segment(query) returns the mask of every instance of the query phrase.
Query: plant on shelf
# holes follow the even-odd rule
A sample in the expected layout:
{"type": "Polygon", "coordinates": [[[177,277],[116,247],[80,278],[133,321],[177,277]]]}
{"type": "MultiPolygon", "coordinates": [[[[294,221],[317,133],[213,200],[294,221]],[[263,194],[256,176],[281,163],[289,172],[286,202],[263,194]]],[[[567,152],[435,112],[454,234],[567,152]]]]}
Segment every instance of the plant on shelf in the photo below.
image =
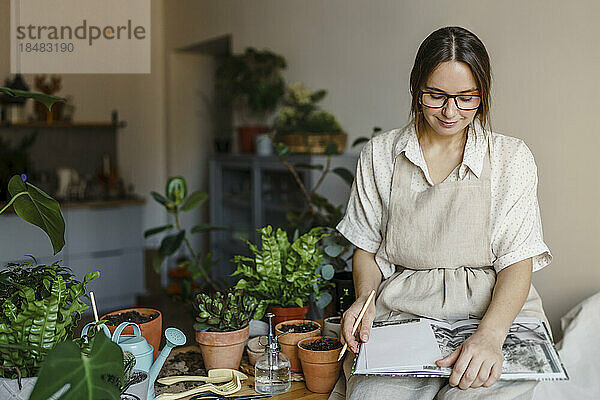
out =
{"type": "Polygon", "coordinates": [[[322,238],[327,236],[322,227],[317,227],[297,238],[291,244],[286,232],[279,228],[273,235],[273,229],[270,225],[257,230],[261,235],[261,248],[244,239],[252,252],[254,257],[238,255],[234,256],[233,260],[237,268],[233,275],[242,277],[237,283],[235,287],[246,291],[257,298],[265,301],[269,306],[269,311],[277,315],[273,322],[276,324],[282,321],[282,313],[291,314],[285,319],[304,319],[308,310],[308,301],[315,301],[323,309],[331,300],[331,296],[326,289],[331,285],[328,281],[333,277],[334,271],[332,265],[323,263],[324,258],[323,251],[318,243],[322,238]],[[297,308],[285,311],[280,308],[293,308],[297,308]]]}
{"type": "Polygon", "coordinates": [[[228,56],[216,72],[216,83],[217,89],[222,91],[225,97],[232,100],[235,109],[240,111],[242,123],[238,130],[242,152],[248,153],[253,151],[253,142],[256,135],[268,131],[267,123],[268,117],[276,108],[285,90],[285,85],[281,72],[287,65],[284,57],[267,50],[259,51],[249,46],[243,54],[228,56]],[[252,115],[258,126],[251,126],[247,122],[252,115]]]}
{"type": "Polygon", "coordinates": [[[197,322],[194,326],[196,333],[196,340],[200,346],[205,366],[207,370],[215,368],[225,368],[238,369],[245,343],[249,336],[249,324],[252,319],[261,319],[265,310],[265,303],[246,293],[242,290],[229,289],[223,292],[218,292],[212,295],[198,294],[194,302],[197,322]]]}
{"type": "Polygon", "coordinates": [[[302,83],[289,84],[283,98],[283,104],[278,113],[274,126],[276,133],[276,140],[287,145],[291,151],[301,153],[324,154],[332,142],[338,146],[334,148],[336,153],[342,153],[346,145],[347,137],[336,118],[330,113],[320,109],[317,103],[326,96],[327,90],[321,89],[313,92],[302,83]]]}
{"type": "MultiPolygon", "coordinates": [[[[155,271],[159,273],[165,260],[184,246],[189,254],[190,259],[182,259],[176,267],[184,271],[182,283],[182,297],[185,301],[190,298],[192,290],[192,283],[199,284],[199,289],[218,291],[220,286],[211,277],[211,271],[215,262],[210,251],[205,256],[191,246],[187,230],[182,227],[180,219],[181,212],[189,212],[204,204],[208,197],[208,193],[201,191],[196,191],[188,195],[186,180],[182,177],[171,177],[167,182],[164,196],[156,192],[151,192],[152,197],[159,203],[164,206],[168,214],[173,216],[174,224],[169,224],[144,231],[145,238],[164,232],[177,231],[166,236],[162,239],[158,253],[153,261],[155,271]]],[[[189,234],[196,234],[205,233],[218,228],[207,224],[197,224],[190,229],[189,234]]]]}

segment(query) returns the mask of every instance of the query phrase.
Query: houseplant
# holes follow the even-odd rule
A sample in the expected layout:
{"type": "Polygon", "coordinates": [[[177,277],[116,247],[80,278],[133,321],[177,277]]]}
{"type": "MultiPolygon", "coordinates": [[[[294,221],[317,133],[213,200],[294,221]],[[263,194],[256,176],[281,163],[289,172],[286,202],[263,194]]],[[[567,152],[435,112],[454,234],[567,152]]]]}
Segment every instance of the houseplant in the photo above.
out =
{"type": "Polygon", "coordinates": [[[327,148],[330,143],[336,143],[336,152],[343,153],[347,140],[347,134],[343,132],[342,128],[336,118],[330,113],[320,109],[317,103],[326,96],[327,91],[322,89],[313,92],[302,83],[298,82],[287,86],[283,99],[283,104],[278,113],[274,127],[277,134],[276,140],[285,144],[291,151],[299,153],[325,154],[327,148]]]}
{"type": "MultiPolygon", "coordinates": [[[[82,312],[89,308],[80,299],[86,292],[85,285],[100,275],[98,271],[88,273],[81,283],[75,279],[68,268],[62,267],[56,263],[51,265],[36,265],[35,258],[32,262],[9,264],[0,274],[0,352],[3,368],[0,372],[1,376],[11,379],[23,377],[30,378],[37,376],[40,367],[46,358],[46,353],[59,343],[69,339],[82,312]]],[[[30,392],[34,380],[30,379],[25,385],[30,392]]],[[[23,398],[27,397],[28,392],[22,392],[23,398]]],[[[20,378],[16,385],[21,388],[20,378]]]]}
{"type": "Polygon", "coordinates": [[[257,135],[268,131],[267,120],[269,114],[274,111],[285,90],[285,84],[280,72],[287,67],[284,57],[267,50],[259,51],[249,46],[242,55],[229,55],[216,72],[216,79],[217,89],[222,91],[233,100],[234,108],[239,110],[243,125],[238,127],[238,132],[240,143],[240,148],[243,153],[254,153],[254,140],[257,135]],[[256,125],[248,125],[247,120],[250,115],[259,123],[256,125]]]}
{"type": "MultiPolygon", "coordinates": [[[[324,239],[324,252],[325,262],[332,265],[336,271],[333,280],[335,286],[334,297],[334,304],[338,312],[343,312],[354,300],[354,291],[352,273],[347,270],[348,262],[352,257],[351,249],[353,247],[349,241],[335,229],[343,217],[342,205],[335,206],[325,197],[316,192],[329,173],[334,173],[351,187],[354,180],[354,174],[346,168],[331,168],[331,157],[337,153],[337,143],[329,143],[325,149],[326,161],[325,165],[317,164],[291,164],[286,157],[291,151],[286,144],[281,142],[275,143],[275,138],[270,136],[275,145],[276,153],[280,161],[290,172],[299,188],[305,201],[305,206],[301,209],[287,211],[286,216],[292,229],[297,229],[305,231],[318,226],[323,226],[329,236],[324,239]],[[321,170],[321,175],[312,188],[307,188],[300,177],[298,171],[300,169],[321,170]]],[[[369,138],[365,137],[359,137],[353,142],[352,147],[368,142],[369,138]]],[[[378,134],[383,129],[374,126],[372,137],[378,134]]]]}
{"type": "Polygon", "coordinates": [[[342,347],[341,341],[337,338],[324,336],[322,337],[313,337],[301,340],[297,343],[299,357],[301,361],[303,371],[307,387],[310,391],[318,393],[329,393],[337,381],[341,367],[341,361],[337,360],[342,347]]]}
{"type": "Polygon", "coordinates": [[[297,350],[297,343],[301,340],[312,337],[321,335],[321,325],[315,321],[307,320],[289,320],[277,324],[275,328],[276,335],[280,335],[284,332],[290,332],[278,338],[283,353],[290,359],[291,369],[294,372],[299,372],[302,370],[297,350]]]}
{"type": "Polygon", "coordinates": [[[238,369],[246,341],[249,336],[249,320],[262,318],[265,310],[265,304],[241,290],[230,289],[224,292],[218,292],[211,296],[203,293],[197,295],[194,303],[197,313],[197,322],[194,326],[196,333],[196,340],[200,346],[206,370],[217,368],[223,368],[238,369]]]}
{"type": "MultiPolygon", "coordinates": [[[[189,240],[188,232],[182,227],[180,219],[181,213],[191,211],[204,204],[208,197],[208,193],[201,191],[195,191],[188,195],[187,184],[183,177],[177,176],[168,179],[165,190],[165,196],[155,192],[151,192],[152,197],[165,208],[168,214],[173,216],[173,224],[169,224],[150,229],[144,232],[145,238],[158,234],[175,231],[162,239],[158,253],[153,262],[155,271],[159,273],[166,258],[177,252],[183,245],[191,258],[184,259],[176,266],[183,271],[181,294],[184,301],[190,299],[193,283],[199,284],[197,289],[219,291],[219,284],[212,279],[210,274],[214,263],[210,252],[204,255],[194,249],[189,240]]],[[[189,234],[198,234],[205,233],[218,228],[207,224],[197,224],[190,229],[189,234]]]]}
{"type": "Polygon", "coordinates": [[[242,277],[237,283],[235,287],[244,290],[269,305],[269,312],[273,312],[276,316],[273,320],[274,324],[287,320],[306,318],[309,301],[317,301],[321,308],[325,307],[332,299],[326,290],[330,285],[328,281],[333,275],[333,267],[329,264],[322,264],[323,258],[323,251],[317,243],[326,235],[321,227],[314,228],[290,243],[286,232],[279,228],[273,236],[273,229],[270,225],[257,230],[261,235],[261,248],[244,239],[255,257],[252,258],[240,255],[234,256],[233,261],[237,267],[233,275],[242,277]]]}
{"type": "MultiPolygon", "coordinates": [[[[118,399],[128,383],[125,372],[133,367],[131,363],[131,357],[124,358],[123,353],[119,346],[103,334],[94,334],[87,342],[79,340],[67,341],[62,342],[49,352],[47,358],[40,371],[38,379],[29,400],[40,400],[55,399],[51,396],[66,384],[70,384],[69,388],[60,396],[60,400],[99,399],[118,399]]],[[[91,329],[90,333],[95,333],[97,329],[91,329]]]]}

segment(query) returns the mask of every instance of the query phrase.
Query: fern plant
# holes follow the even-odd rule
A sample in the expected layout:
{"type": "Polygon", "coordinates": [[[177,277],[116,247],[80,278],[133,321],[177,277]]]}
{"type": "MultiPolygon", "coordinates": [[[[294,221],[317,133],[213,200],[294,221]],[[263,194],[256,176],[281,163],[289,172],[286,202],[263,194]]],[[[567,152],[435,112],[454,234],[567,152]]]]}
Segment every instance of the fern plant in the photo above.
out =
{"type": "MultiPolygon", "coordinates": [[[[13,263],[8,264],[5,270],[0,271],[0,353],[3,367],[17,367],[23,377],[35,376],[48,351],[58,343],[71,338],[73,329],[82,314],[89,307],[79,299],[86,294],[86,284],[99,276],[99,271],[89,272],[81,282],[75,279],[70,270],[55,263],[51,265],[34,265],[38,263],[32,256],[33,262],[13,263]]],[[[11,370],[1,369],[0,375],[9,378],[16,378],[18,374],[11,370]]]]}
{"type": "Polygon", "coordinates": [[[315,301],[320,300],[319,305],[323,309],[331,300],[331,296],[325,289],[330,285],[328,281],[334,276],[334,267],[328,263],[323,263],[324,257],[323,250],[317,243],[329,234],[323,233],[324,228],[317,226],[290,243],[286,232],[279,228],[273,236],[273,229],[270,225],[258,230],[262,237],[262,244],[261,248],[244,239],[254,255],[254,258],[237,255],[232,261],[238,266],[233,275],[240,275],[244,277],[236,283],[236,289],[243,289],[250,294],[270,305],[275,305],[284,307],[297,306],[302,307],[311,300],[315,301]]]}

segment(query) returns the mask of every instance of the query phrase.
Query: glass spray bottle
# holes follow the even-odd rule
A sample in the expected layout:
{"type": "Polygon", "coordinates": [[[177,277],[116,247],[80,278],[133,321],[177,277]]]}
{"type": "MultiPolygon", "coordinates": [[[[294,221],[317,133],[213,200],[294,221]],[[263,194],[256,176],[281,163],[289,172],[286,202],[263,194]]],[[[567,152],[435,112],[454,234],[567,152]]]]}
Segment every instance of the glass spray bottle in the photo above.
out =
{"type": "Polygon", "coordinates": [[[281,348],[278,342],[278,338],[289,332],[285,332],[277,336],[274,335],[272,323],[273,313],[267,313],[266,316],[269,320],[269,331],[268,342],[265,347],[265,352],[257,360],[255,366],[255,389],[258,393],[274,395],[284,393],[290,390],[291,386],[291,367],[289,359],[281,352],[281,348]]]}

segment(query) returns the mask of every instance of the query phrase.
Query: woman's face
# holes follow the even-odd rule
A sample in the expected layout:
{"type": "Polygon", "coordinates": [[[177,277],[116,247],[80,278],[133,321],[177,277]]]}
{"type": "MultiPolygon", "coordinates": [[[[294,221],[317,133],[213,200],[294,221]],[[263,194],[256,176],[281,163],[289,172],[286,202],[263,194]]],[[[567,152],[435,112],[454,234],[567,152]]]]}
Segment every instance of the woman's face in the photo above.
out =
{"type": "MultiPolygon", "coordinates": [[[[429,76],[422,90],[426,92],[433,92],[453,95],[456,94],[479,94],[476,82],[469,66],[465,63],[454,61],[440,63],[429,76]]],[[[463,131],[473,120],[476,114],[477,110],[464,111],[457,108],[455,100],[449,98],[444,107],[435,109],[421,105],[425,120],[431,129],[436,133],[442,136],[451,136],[463,131]]]]}

